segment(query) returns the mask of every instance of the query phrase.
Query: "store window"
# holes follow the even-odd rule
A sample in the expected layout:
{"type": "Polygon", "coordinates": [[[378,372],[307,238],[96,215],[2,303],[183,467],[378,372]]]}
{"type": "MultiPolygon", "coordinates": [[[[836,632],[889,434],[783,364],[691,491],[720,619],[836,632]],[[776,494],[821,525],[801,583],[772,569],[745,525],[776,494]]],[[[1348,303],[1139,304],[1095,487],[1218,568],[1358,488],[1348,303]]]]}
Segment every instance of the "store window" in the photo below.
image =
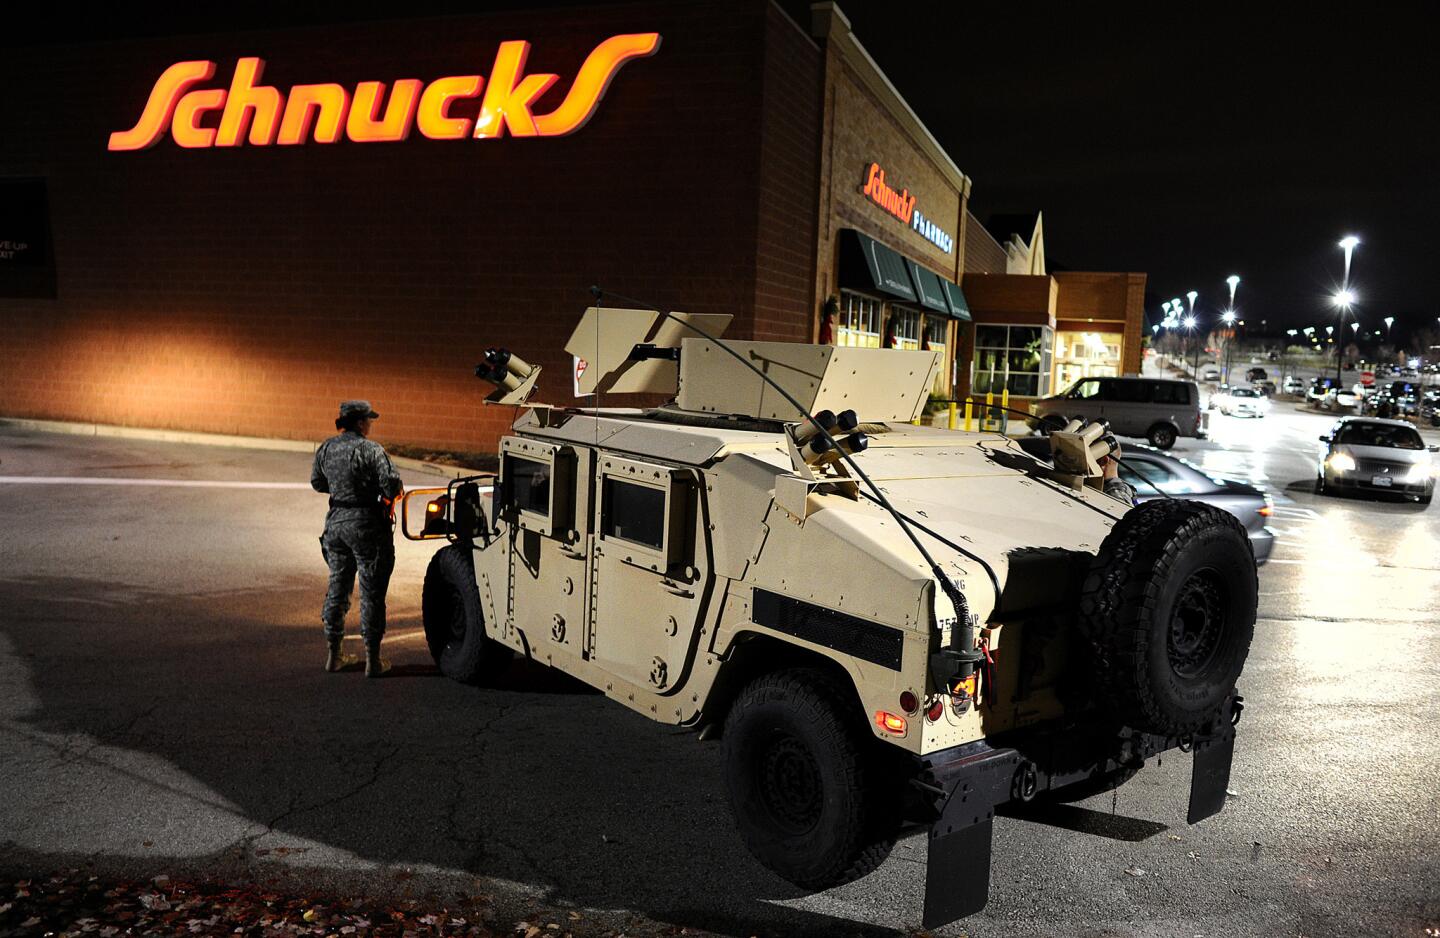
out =
{"type": "Polygon", "coordinates": [[[1057,333],[1055,343],[1056,387],[1067,388],[1076,381],[1089,377],[1114,377],[1119,375],[1121,370],[1121,351],[1123,336],[1119,333],[1091,332],[1065,330],[1057,333]]]}
{"type": "Polygon", "coordinates": [[[1052,330],[1044,326],[978,325],[976,329],[975,373],[972,388],[975,393],[1000,393],[1008,389],[1010,394],[1030,397],[1045,396],[1050,389],[1052,330]]]}
{"type": "Polygon", "coordinates": [[[947,340],[949,329],[949,320],[945,317],[926,314],[923,321],[921,340],[921,349],[939,353],[940,366],[937,370],[932,392],[938,396],[945,397],[949,396],[951,369],[947,351],[947,340]]]}
{"type": "Polygon", "coordinates": [[[905,350],[920,350],[920,326],[921,314],[918,310],[898,305],[892,305],[886,333],[887,347],[905,350]]]}
{"type": "Polygon", "coordinates": [[[835,328],[835,345],[849,347],[880,348],[880,328],[882,303],[877,299],[850,291],[842,291],[840,309],[835,328]]]}

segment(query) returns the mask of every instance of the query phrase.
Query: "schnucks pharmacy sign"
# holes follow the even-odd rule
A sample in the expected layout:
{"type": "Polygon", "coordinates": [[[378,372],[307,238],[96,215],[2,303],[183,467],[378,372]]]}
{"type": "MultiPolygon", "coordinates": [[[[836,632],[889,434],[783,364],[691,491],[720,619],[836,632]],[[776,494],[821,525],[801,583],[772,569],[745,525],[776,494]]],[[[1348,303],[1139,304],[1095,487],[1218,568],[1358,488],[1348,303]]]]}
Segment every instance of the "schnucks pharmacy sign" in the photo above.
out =
{"type": "Polygon", "coordinates": [[[908,189],[895,190],[886,183],[885,170],[877,163],[871,163],[868,167],[862,193],[883,209],[912,228],[947,254],[953,251],[954,238],[924,216],[916,207],[916,197],[909,193],[908,189]]]}
{"type": "Polygon", "coordinates": [[[286,92],[260,83],[264,60],[249,57],[238,60],[229,88],[193,88],[212,79],[217,63],[206,61],[182,61],[169,66],[159,77],[134,128],[110,134],[109,151],[143,150],[154,145],[168,132],[178,146],[192,148],[285,145],[338,142],[342,136],[359,143],[404,141],[416,127],[424,137],[440,140],[479,139],[563,136],[579,130],[590,119],[614,76],[628,59],[653,55],[662,42],[658,32],[616,35],[600,43],[588,54],[563,100],[553,110],[537,115],[532,108],[559,79],[558,74],[524,74],[530,43],[523,41],[501,42],[489,77],[476,75],[442,77],[427,83],[412,78],[394,81],[385,104],[385,82],[361,81],[352,90],[335,83],[295,85],[286,92]],[[452,104],[479,97],[481,101],[475,118],[451,112],[452,104]],[[206,126],[205,117],[219,112],[218,126],[206,126]]]}

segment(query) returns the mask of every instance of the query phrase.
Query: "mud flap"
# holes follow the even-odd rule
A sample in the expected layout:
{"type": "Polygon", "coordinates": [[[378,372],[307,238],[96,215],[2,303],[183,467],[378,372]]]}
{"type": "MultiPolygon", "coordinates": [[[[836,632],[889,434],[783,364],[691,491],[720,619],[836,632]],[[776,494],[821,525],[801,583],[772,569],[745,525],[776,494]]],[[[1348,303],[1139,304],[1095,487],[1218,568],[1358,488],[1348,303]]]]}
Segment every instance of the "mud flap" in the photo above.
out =
{"type": "Polygon", "coordinates": [[[940,811],[929,832],[923,926],[929,930],[983,910],[987,902],[991,862],[994,809],[1010,799],[1012,784],[1020,759],[1013,749],[994,750],[982,744],[947,765],[936,780],[947,794],[940,811]]]}
{"type": "Polygon", "coordinates": [[[932,929],[981,911],[987,903],[991,860],[993,819],[987,820],[947,833],[941,823],[932,826],[928,848],[923,924],[926,929],[932,929]]]}
{"type": "Polygon", "coordinates": [[[1216,738],[1196,742],[1193,751],[1192,779],[1187,818],[1187,823],[1192,824],[1219,813],[1225,804],[1234,750],[1235,734],[1233,728],[1216,738]]]}

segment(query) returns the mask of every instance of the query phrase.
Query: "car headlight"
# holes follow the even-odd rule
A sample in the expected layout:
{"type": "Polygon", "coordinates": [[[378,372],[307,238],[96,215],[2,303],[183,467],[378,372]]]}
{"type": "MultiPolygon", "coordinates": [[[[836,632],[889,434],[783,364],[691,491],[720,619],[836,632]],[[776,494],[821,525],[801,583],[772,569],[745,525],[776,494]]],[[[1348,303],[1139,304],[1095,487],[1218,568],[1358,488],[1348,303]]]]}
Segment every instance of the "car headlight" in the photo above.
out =
{"type": "Polygon", "coordinates": [[[1328,462],[1329,467],[1334,471],[1339,472],[1347,472],[1352,471],[1356,468],[1356,464],[1354,460],[1350,455],[1343,452],[1337,452],[1330,455],[1328,462]]]}
{"type": "Polygon", "coordinates": [[[1416,484],[1426,482],[1437,475],[1437,466],[1426,464],[1418,464],[1412,468],[1405,481],[1410,484],[1416,484]]]}

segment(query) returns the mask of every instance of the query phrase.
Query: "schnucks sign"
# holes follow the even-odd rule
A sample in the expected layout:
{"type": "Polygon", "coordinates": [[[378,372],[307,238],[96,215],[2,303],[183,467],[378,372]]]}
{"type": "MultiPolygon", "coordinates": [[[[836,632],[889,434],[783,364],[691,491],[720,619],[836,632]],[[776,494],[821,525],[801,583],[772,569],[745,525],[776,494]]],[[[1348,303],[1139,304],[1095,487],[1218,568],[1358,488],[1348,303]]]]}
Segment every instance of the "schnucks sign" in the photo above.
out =
{"type": "Polygon", "coordinates": [[[534,114],[535,104],[560,78],[551,73],[524,74],[530,43],[523,41],[501,42],[489,77],[474,75],[442,77],[428,83],[413,78],[394,81],[384,106],[385,82],[360,81],[352,91],[336,83],[295,85],[286,92],[260,83],[264,60],[247,56],[238,60],[229,88],[193,88],[214,78],[216,62],[186,61],[173,64],[160,75],[134,128],[110,134],[109,151],[143,150],[156,144],[168,132],[178,146],[190,148],[285,145],[338,142],[342,136],[359,143],[404,141],[417,126],[422,135],[435,140],[475,139],[564,136],[581,129],[594,113],[613,78],[628,59],[653,55],[662,42],[658,32],[615,35],[598,44],[587,56],[563,100],[548,113],[534,114]],[[481,97],[478,114],[474,118],[451,113],[452,104],[481,97]],[[218,126],[204,126],[205,117],[219,111],[218,126]]]}
{"type": "Polygon", "coordinates": [[[911,227],[947,254],[953,250],[953,237],[924,216],[916,207],[917,198],[906,189],[897,191],[887,184],[884,169],[877,163],[871,163],[868,167],[862,193],[883,209],[911,227]]]}

